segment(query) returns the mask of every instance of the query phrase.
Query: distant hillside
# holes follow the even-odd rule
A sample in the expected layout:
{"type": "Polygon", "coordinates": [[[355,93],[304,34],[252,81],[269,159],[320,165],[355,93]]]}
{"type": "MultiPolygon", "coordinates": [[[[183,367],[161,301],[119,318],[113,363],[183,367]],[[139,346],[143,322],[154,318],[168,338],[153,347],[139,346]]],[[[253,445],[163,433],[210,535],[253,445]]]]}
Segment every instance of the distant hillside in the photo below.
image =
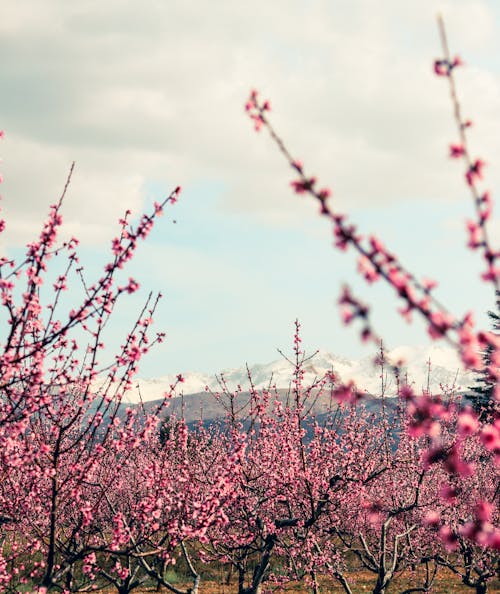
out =
{"type": "MultiPolygon", "coordinates": [[[[225,418],[226,411],[219,401],[210,393],[205,392],[182,397],[171,398],[167,407],[163,409],[161,415],[183,417],[189,425],[193,426],[201,421],[206,426],[225,418]]],[[[366,395],[357,405],[359,410],[363,409],[377,415],[382,415],[382,403],[385,408],[385,414],[390,418],[395,414],[398,404],[398,398],[383,398],[366,395]]],[[[308,416],[316,418],[320,423],[339,409],[338,405],[330,400],[329,394],[325,393],[316,399],[312,398],[308,410],[308,416]]],[[[158,400],[139,404],[122,404],[120,416],[124,416],[126,407],[137,407],[143,409],[146,414],[156,409],[162,400],[158,400]]],[[[248,392],[243,392],[238,396],[239,417],[243,419],[248,408],[247,404],[250,396],[248,392]]],[[[288,390],[279,390],[279,397],[282,402],[286,402],[288,390]]],[[[462,396],[463,401],[467,402],[466,398],[462,396]]]]}

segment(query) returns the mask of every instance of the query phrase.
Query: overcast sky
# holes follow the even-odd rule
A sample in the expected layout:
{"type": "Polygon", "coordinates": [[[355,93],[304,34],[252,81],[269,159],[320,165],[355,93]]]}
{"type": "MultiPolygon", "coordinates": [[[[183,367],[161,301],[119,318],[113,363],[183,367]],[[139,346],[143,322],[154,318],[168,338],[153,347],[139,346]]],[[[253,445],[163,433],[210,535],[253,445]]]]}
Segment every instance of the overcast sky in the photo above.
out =
{"type": "Polygon", "coordinates": [[[383,287],[368,288],[356,277],[354,257],[333,251],[330,227],[318,218],[316,205],[290,192],[291,173],[266,134],[255,134],[242,109],[250,88],[258,88],[273,104],[273,122],[294,154],[305,162],[307,170],[333,189],[338,210],[347,211],[365,233],[377,232],[417,275],[441,279],[438,295],[458,316],[471,308],[481,314],[492,305],[491,295],[478,283],[479,265],[465,248],[464,220],[473,213],[459,165],[447,159],[447,145],[456,139],[445,81],[432,75],[432,61],[440,52],[435,16],[440,9],[446,19],[452,52],[460,53],[468,65],[457,76],[465,112],[475,123],[471,136],[473,150],[488,162],[486,185],[495,193],[500,181],[496,160],[500,152],[500,11],[496,0],[405,0],[304,0],[120,1],[19,0],[4,7],[0,21],[0,127],[6,131],[2,145],[3,205],[9,225],[1,248],[15,254],[37,232],[49,206],[59,194],[72,161],[76,161],[75,175],[63,211],[68,230],[83,241],[82,257],[91,276],[106,259],[117,218],[129,207],[137,214],[181,184],[181,200],[160,221],[150,241],[142,247],[130,272],[141,282],[141,293],[118,312],[118,324],[109,344],[116,340],[150,288],[166,295],[155,323],[167,332],[168,341],[144,362],[140,375],[152,376],[194,369],[215,372],[223,368],[275,359],[276,347],[289,348],[294,318],[302,320],[305,345],[348,356],[362,356],[371,352],[359,344],[355,331],[341,327],[336,303],[341,282],[350,282],[374,308],[374,323],[390,346],[426,343],[426,334],[419,324],[409,327],[393,313],[398,305],[383,287]]]}

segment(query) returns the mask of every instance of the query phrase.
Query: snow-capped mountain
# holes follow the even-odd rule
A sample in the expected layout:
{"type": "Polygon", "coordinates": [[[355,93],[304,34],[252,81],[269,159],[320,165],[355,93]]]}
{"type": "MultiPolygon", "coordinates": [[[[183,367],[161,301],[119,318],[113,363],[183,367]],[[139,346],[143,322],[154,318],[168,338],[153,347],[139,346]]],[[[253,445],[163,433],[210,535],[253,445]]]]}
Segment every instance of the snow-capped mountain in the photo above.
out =
{"type": "MultiPolygon", "coordinates": [[[[428,379],[431,392],[439,392],[442,386],[455,386],[457,390],[465,389],[474,381],[471,372],[464,372],[455,352],[451,348],[432,345],[427,347],[399,347],[387,353],[387,359],[394,363],[403,361],[402,372],[417,391],[427,387],[428,379]]],[[[305,364],[304,386],[323,375],[328,371],[332,371],[343,381],[353,380],[360,389],[375,396],[380,394],[381,388],[380,367],[374,365],[373,356],[360,359],[348,359],[321,351],[305,364]]],[[[215,391],[220,389],[220,379],[223,377],[229,389],[233,389],[240,385],[244,391],[249,385],[246,365],[235,369],[227,369],[216,375],[199,372],[182,372],[185,381],[179,385],[175,393],[187,396],[208,390],[215,391]]],[[[285,389],[289,387],[293,370],[292,366],[286,359],[282,358],[270,363],[249,365],[249,371],[254,385],[258,388],[273,386],[285,389]]],[[[159,399],[176,382],[176,375],[167,375],[149,379],[138,379],[135,383],[135,388],[127,393],[125,400],[131,403],[159,399]]],[[[388,373],[385,378],[386,388],[385,394],[389,396],[394,395],[396,387],[395,379],[388,373]]]]}

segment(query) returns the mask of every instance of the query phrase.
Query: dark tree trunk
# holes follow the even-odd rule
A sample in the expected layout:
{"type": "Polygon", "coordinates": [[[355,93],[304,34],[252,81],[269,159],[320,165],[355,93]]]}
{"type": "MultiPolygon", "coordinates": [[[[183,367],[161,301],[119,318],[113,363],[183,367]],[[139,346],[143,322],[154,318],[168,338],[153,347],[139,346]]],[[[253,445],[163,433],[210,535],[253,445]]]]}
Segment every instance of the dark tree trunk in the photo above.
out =
{"type": "Polygon", "coordinates": [[[243,567],[239,565],[238,570],[238,594],[245,594],[245,588],[244,584],[245,578],[245,571],[243,567]]]}
{"type": "Polygon", "coordinates": [[[319,594],[319,585],[318,583],[316,571],[311,571],[312,585],[312,593],[315,594],[319,594]]]}

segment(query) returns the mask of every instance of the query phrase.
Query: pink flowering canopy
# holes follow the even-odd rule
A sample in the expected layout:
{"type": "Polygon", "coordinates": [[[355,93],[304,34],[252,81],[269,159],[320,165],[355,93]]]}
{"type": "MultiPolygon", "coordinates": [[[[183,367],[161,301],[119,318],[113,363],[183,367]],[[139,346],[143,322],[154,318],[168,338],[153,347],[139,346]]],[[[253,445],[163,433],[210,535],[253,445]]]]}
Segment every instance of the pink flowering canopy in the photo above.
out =
{"type": "MultiPolygon", "coordinates": [[[[306,383],[306,369],[314,356],[306,356],[297,320],[293,338],[289,390],[280,390],[272,384],[258,390],[249,371],[248,386],[231,390],[221,377],[220,391],[212,395],[227,413],[218,423],[189,424],[183,415],[168,414],[169,401],[185,380],[180,374],[155,405],[124,406],[123,396],[132,386],[141,359],[166,336],[153,330],[155,312],[161,295],[150,294],[124,334],[121,345],[110,361],[105,346],[108,326],[113,322],[117,304],[139,290],[140,280],[128,276],[126,268],[164,210],[178,200],[179,187],[134,222],[130,210],[123,215],[98,278],[89,280],[79,261],[77,238],[60,241],[64,198],[70,186],[73,166],[59,201],[50,207],[48,218],[20,261],[0,258],[0,305],[6,330],[0,344],[0,592],[83,592],[111,587],[124,594],[140,587],[162,587],[175,594],[197,594],[204,564],[217,564],[235,576],[239,594],[260,594],[266,581],[278,587],[291,580],[302,580],[318,592],[318,575],[328,576],[348,594],[357,588],[356,567],[370,575],[372,594],[385,594],[401,575],[411,575],[415,584],[404,592],[429,592],[443,567],[464,585],[484,594],[498,572],[500,544],[499,509],[500,432],[499,391],[500,338],[497,333],[476,327],[472,312],[454,316],[434,295],[437,280],[416,277],[376,234],[363,235],[345,213],[337,211],[331,189],[322,186],[290,152],[270,123],[271,104],[252,91],[245,108],[256,131],[267,130],[294,172],[290,185],[295,194],[312,197],[331,226],[335,249],[356,251],[358,272],[367,283],[385,282],[393,289],[402,318],[420,317],[433,340],[446,340],[456,348],[466,369],[481,371],[492,387],[492,405],[479,413],[461,402],[454,386],[443,386],[439,396],[410,386],[401,373],[401,362],[387,362],[383,343],[370,322],[370,307],[345,285],[338,302],[344,324],[359,323],[361,340],[376,343],[381,385],[377,406],[352,382],[341,382],[334,369],[306,383]],[[180,559],[190,580],[180,584],[170,578],[180,559]],[[387,372],[395,375],[397,394],[390,402],[386,395],[387,372]],[[57,257],[62,272],[51,276],[51,266],[57,257]]],[[[498,295],[500,282],[499,251],[491,243],[492,194],[485,186],[485,160],[472,155],[467,136],[472,123],[462,115],[453,74],[463,61],[450,55],[444,29],[440,20],[443,56],[434,62],[434,72],[449,83],[457,134],[449,146],[449,158],[462,163],[465,184],[473,199],[474,217],[466,222],[467,246],[482,259],[481,279],[498,295]]]]}

